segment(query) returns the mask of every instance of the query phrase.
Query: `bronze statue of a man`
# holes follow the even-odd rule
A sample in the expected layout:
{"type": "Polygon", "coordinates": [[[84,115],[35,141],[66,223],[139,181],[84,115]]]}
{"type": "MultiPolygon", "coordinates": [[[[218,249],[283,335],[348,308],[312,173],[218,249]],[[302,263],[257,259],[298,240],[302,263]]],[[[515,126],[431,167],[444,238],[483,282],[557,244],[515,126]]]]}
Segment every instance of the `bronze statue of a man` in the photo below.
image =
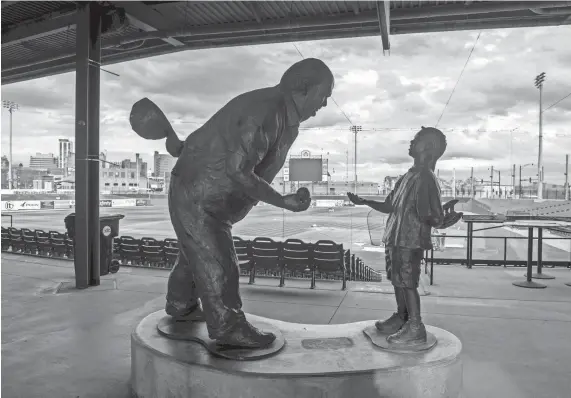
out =
{"type": "Polygon", "coordinates": [[[454,225],[462,217],[462,213],[456,213],[452,206],[458,201],[450,201],[442,207],[439,184],[434,173],[436,162],[443,154],[446,148],[446,137],[439,129],[422,127],[411,142],[408,153],[414,160],[414,166],[396,182],[394,189],[383,202],[363,199],[349,192],[348,198],[355,204],[368,206],[380,212],[389,214],[384,235],[387,279],[391,280],[394,288],[398,311],[385,321],[377,321],[375,325],[380,332],[388,335],[387,342],[392,345],[411,346],[426,343],[427,335],[425,327],[421,320],[420,301],[418,290],[423,252],[432,248],[431,235],[432,228],[444,229],[454,225]]]}
{"type": "Polygon", "coordinates": [[[297,137],[300,123],[316,115],[317,111],[326,106],[334,85],[334,75],[323,62],[317,59],[305,59],[290,67],[276,86],[256,90],[237,96],[216,113],[200,128],[188,136],[185,142],[180,142],[169,125],[166,132],[139,133],[140,127],[157,115],[151,112],[137,117],[136,103],[131,116],[132,128],[145,138],[167,138],[167,150],[178,159],[172,173],[168,197],[171,220],[179,242],[180,252],[168,281],[166,312],[177,320],[205,319],[209,335],[217,344],[251,348],[260,348],[272,344],[275,334],[261,332],[245,319],[239,292],[239,267],[231,233],[232,225],[244,218],[259,201],[294,212],[305,211],[311,203],[295,194],[282,196],[269,185],[283,166],[288,152],[297,137]]]}

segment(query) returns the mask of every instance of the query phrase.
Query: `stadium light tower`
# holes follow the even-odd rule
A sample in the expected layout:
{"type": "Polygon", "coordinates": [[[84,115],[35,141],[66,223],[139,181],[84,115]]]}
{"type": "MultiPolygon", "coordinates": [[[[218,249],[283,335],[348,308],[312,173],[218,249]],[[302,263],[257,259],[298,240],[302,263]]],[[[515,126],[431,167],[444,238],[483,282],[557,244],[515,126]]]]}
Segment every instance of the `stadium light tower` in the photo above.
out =
{"type": "Polygon", "coordinates": [[[12,120],[13,112],[19,109],[19,105],[13,101],[5,100],[3,102],[3,107],[8,109],[10,113],[10,124],[9,147],[9,189],[13,189],[13,184],[12,165],[13,161],[12,156],[12,125],[13,127],[12,120]]]}
{"type": "Polygon", "coordinates": [[[354,140],[355,146],[354,144],[355,149],[354,160],[354,182],[355,188],[354,186],[355,192],[353,193],[357,194],[357,133],[362,131],[362,126],[356,126],[354,125],[350,127],[350,131],[355,134],[354,140]]]}
{"type": "Polygon", "coordinates": [[[535,77],[535,85],[539,90],[539,141],[538,164],[538,191],[537,195],[538,199],[543,199],[543,190],[542,155],[542,100],[542,90],[543,84],[545,80],[545,73],[543,72],[535,77]]]}

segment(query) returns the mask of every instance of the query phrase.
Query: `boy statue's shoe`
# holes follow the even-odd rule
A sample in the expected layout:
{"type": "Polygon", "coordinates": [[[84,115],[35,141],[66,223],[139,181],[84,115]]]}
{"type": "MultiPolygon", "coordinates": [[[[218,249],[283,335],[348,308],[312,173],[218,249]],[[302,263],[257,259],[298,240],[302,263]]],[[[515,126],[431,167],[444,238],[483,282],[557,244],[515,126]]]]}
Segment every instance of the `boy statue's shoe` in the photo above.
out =
{"type": "Polygon", "coordinates": [[[375,324],[376,327],[381,333],[391,335],[399,331],[403,326],[406,322],[408,317],[404,314],[404,319],[399,313],[395,313],[390,317],[383,321],[378,320],[375,324]]]}
{"type": "Polygon", "coordinates": [[[413,322],[409,320],[403,326],[400,330],[393,334],[387,337],[387,342],[392,345],[403,346],[411,346],[423,344],[427,343],[427,335],[425,327],[422,322],[413,322]]]}

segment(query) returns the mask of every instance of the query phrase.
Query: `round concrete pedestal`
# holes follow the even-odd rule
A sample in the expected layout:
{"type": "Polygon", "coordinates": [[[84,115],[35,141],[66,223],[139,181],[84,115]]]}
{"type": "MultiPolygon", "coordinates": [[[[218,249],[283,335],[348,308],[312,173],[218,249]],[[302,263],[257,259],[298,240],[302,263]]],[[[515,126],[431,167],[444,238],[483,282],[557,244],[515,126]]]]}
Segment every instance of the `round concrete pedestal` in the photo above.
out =
{"type": "Polygon", "coordinates": [[[157,329],[157,322],[166,315],[163,310],[147,316],[138,326],[132,335],[132,383],[133,395],[138,398],[210,398],[311,398],[318,397],[339,398],[355,397],[364,398],[390,397],[409,398],[455,398],[459,396],[462,383],[462,364],[459,358],[462,346],[458,338],[447,331],[427,325],[427,330],[436,336],[438,342],[430,351],[413,354],[398,354],[385,351],[373,345],[362,331],[375,321],[335,325],[311,325],[288,323],[247,314],[248,319],[272,324],[283,332],[286,342],[285,348],[274,356],[256,361],[236,361],[213,357],[201,344],[191,342],[172,340],[160,335],[157,329]]]}

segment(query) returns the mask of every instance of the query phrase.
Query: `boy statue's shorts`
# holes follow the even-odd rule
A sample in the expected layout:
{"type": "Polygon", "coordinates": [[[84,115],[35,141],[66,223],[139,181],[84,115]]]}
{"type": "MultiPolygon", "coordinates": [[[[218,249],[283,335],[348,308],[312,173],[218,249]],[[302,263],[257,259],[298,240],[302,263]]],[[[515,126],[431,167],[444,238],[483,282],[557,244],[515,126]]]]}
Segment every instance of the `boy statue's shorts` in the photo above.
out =
{"type": "Polygon", "coordinates": [[[421,261],[423,257],[423,249],[411,249],[402,247],[390,246],[385,246],[385,254],[387,279],[391,280],[393,286],[414,289],[418,288],[421,269],[421,261]]]}

